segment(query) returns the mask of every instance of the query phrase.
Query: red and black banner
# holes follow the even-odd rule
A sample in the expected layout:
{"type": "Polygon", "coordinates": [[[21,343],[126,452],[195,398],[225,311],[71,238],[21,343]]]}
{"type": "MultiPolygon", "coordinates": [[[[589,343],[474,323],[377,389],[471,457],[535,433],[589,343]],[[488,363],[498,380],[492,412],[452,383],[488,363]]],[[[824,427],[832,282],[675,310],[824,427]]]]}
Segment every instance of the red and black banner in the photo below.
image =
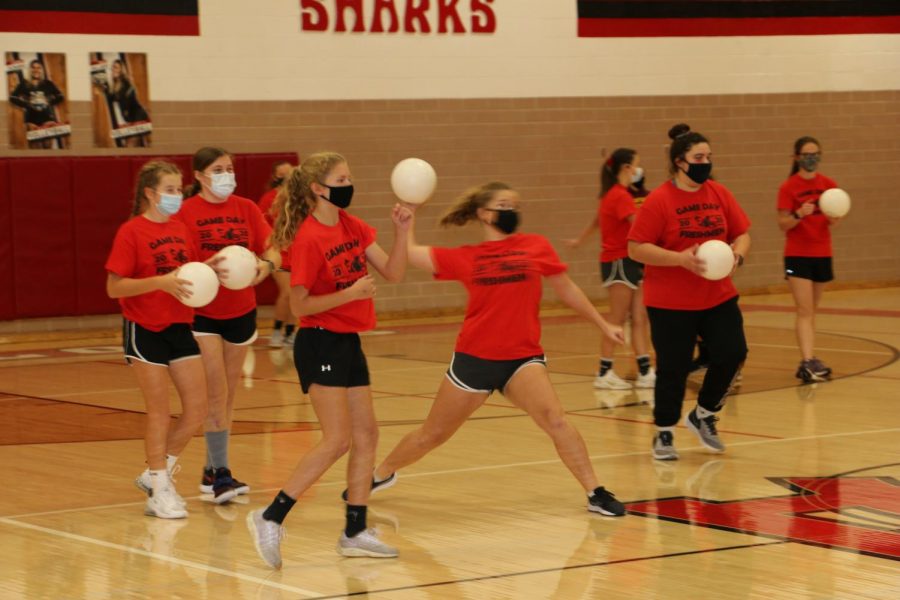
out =
{"type": "Polygon", "coordinates": [[[872,34],[900,33],[900,0],[688,0],[680,1],[658,0],[578,0],[578,37],[758,36],[793,35],[872,34]]]}
{"type": "Polygon", "coordinates": [[[199,32],[198,0],[0,0],[0,31],[16,32],[86,34],[157,35],[198,36],[199,32]]]}

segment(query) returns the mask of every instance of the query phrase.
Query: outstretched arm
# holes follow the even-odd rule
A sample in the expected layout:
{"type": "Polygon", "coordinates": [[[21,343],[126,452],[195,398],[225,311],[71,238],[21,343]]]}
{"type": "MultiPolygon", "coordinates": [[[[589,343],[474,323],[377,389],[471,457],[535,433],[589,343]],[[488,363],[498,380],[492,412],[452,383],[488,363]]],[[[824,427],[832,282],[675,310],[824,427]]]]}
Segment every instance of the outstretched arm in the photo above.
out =
{"type": "Polygon", "coordinates": [[[625,343],[622,327],[609,324],[599,313],[584,293],[571,279],[566,273],[546,277],[559,298],[568,306],[574,310],[581,316],[595,324],[608,337],[618,343],[625,343]]]}

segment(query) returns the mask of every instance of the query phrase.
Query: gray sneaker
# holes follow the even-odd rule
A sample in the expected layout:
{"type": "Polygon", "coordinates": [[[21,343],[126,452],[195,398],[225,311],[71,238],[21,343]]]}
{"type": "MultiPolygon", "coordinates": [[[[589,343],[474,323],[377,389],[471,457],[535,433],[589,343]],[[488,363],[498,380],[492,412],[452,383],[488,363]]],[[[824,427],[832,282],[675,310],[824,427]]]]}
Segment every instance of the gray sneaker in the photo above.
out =
{"type": "Polygon", "coordinates": [[[263,518],[263,508],[247,514],[246,522],[258,554],[268,566],[274,569],[281,569],[282,563],[280,548],[280,543],[284,536],[284,529],[280,524],[263,518]]]}
{"type": "Polygon", "coordinates": [[[673,434],[669,431],[659,431],[653,441],[652,455],[655,460],[678,460],[679,456],[674,446],[673,434]]]}
{"type": "Polygon", "coordinates": [[[344,556],[351,557],[364,557],[387,558],[397,557],[398,553],[397,549],[387,545],[378,539],[376,530],[371,527],[353,537],[348,537],[342,531],[337,548],[338,553],[344,556]]]}
{"type": "Polygon", "coordinates": [[[696,415],[696,409],[689,412],[685,419],[685,425],[697,435],[702,445],[708,449],[715,452],[725,452],[725,446],[719,438],[717,433],[716,424],[718,417],[714,415],[701,419],[696,415]]]}

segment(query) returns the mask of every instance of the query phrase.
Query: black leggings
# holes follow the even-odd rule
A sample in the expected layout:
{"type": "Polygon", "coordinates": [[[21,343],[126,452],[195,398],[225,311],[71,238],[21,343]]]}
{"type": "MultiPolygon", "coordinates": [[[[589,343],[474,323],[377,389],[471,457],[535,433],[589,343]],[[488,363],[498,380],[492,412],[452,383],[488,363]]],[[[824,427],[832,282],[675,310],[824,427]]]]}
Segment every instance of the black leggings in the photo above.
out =
{"type": "Polygon", "coordinates": [[[674,426],[679,421],[695,345],[698,335],[705,341],[709,351],[709,365],[699,393],[698,402],[701,407],[717,413],[723,406],[731,384],[744,361],[748,351],[743,329],[743,318],[737,302],[739,298],[735,297],[719,305],[705,310],[673,310],[647,307],[651,328],[651,336],[656,354],[656,373],[654,421],[657,426],[664,427],[674,426]]]}

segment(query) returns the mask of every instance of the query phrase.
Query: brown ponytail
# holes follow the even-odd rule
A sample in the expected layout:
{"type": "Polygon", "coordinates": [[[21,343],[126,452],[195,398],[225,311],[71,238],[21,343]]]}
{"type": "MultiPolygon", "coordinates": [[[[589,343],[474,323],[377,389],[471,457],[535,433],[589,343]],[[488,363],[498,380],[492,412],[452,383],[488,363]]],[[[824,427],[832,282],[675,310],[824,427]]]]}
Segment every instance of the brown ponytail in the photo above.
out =
{"type": "Polygon", "coordinates": [[[144,190],[148,187],[155,188],[159,183],[163,175],[169,174],[182,176],[180,169],[172,163],[161,160],[154,160],[144,164],[139,171],[136,180],[135,194],[131,216],[136,216],[143,213],[147,210],[147,199],[144,194],[144,190]]]}
{"type": "Polygon", "coordinates": [[[497,191],[512,190],[510,186],[501,182],[490,182],[479,186],[471,188],[458,197],[451,207],[439,221],[442,226],[456,225],[461,226],[477,218],[477,209],[485,207],[497,191]]]}

